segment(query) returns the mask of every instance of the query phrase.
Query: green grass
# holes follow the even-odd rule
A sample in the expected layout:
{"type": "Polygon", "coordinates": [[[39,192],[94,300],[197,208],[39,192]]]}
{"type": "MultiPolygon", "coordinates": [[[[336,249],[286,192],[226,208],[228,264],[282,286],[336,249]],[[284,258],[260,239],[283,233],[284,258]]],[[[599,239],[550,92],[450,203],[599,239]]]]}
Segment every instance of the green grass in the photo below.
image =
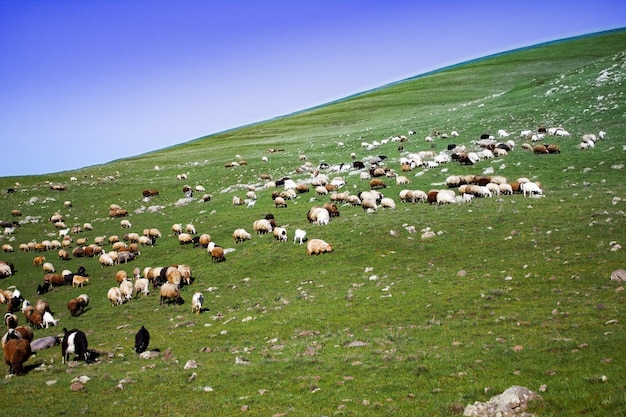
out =
{"type": "MultiPolygon", "coordinates": [[[[15,284],[31,302],[43,273],[32,266],[33,252],[17,252],[17,244],[54,238],[59,233],[46,219],[59,209],[69,225],[91,222],[96,230],[79,234],[82,238],[125,233],[117,219],[108,219],[108,206],[114,202],[129,210],[133,232],[156,226],[165,235],[128,265],[101,268],[96,259],[58,260],[53,250],[44,254],[60,270],[85,266],[92,279],[84,289],[60,287],[45,295],[60,322],[59,328],[36,330],[36,337],[58,334],[63,327],[85,330],[91,347],[101,353],[101,362],[73,367],[61,364],[60,346],[38,354],[27,362],[27,374],[0,381],[4,399],[1,415],[209,415],[300,416],[461,415],[466,404],[486,400],[515,384],[537,391],[543,383],[548,387],[532,410],[542,416],[626,415],[624,344],[624,292],[608,276],[626,261],[623,250],[611,252],[610,241],[625,245],[624,187],[625,133],[623,80],[616,78],[599,85],[595,81],[604,68],[624,78],[626,31],[617,31],[494,56],[388,86],[318,108],[207,137],[167,149],[98,166],[40,176],[0,178],[1,189],[15,187],[17,192],[0,198],[0,216],[10,220],[10,209],[21,209],[23,224],[14,235],[15,253],[2,253],[2,258],[15,264],[16,274],[0,282],[2,289],[15,284]],[[515,133],[516,149],[505,157],[464,167],[454,163],[408,173],[411,189],[439,189],[449,174],[479,174],[489,166],[512,181],[521,176],[541,181],[546,198],[525,199],[520,195],[476,199],[470,204],[442,206],[398,203],[399,186],[389,179],[384,194],[396,199],[397,210],[366,214],[360,207],[344,207],[328,226],[308,225],[306,211],[329,200],[310,191],[277,210],[258,175],[289,176],[298,182],[311,176],[294,172],[303,153],[312,164],[349,162],[353,151],[359,160],[371,154],[361,144],[416,130],[404,147],[411,152],[433,149],[423,138],[435,131],[459,130],[460,137],[432,142],[437,152],[453,141],[468,146],[482,133],[502,128],[515,133]],[[157,293],[111,308],[105,296],[117,270],[180,264],[191,265],[196,281],[181,291],[186,304],[160,306],[157,293]],[[296,227],[334,244],[335,252],[308,258],[304,246],[277,242],[267,235],[234,245],[230,234],[240,226],[252,232],[252,222],[271,212],[292,236],[296,227]],[[169,231],[173,223],[190,223],[222,246],[235,248],[224,263],[214,264],[204,250],[180,245],[169,231]],[[573,135],[568,139],[548,138],[561,146],[562,154],[537,156],[522,149],[518,131],[561,125],[573,135]],[[152,332],[150,348],[162,352],[158,359],[142,360],[132,353],[134,334],[143,324],[152,332]],[[213,197],[210,202],[175,206],[184,184],[202,184],[213,197]],[[91,296],[90,308],[79,317],[70,318],[65,304],[83,291],[91,296]],[[607,130],[608,136],[589,152],[576,149],[582,134],[607,130]],[[256,185],[258,198],[255,208],[232,207],[231,200],[256,185]],[[196,317],[190,313],[191,295],[203,290],[209,310],[196,317]],[[71,379],[85,374],[91,378],[81,392],[70,391],[71,379]],[[156,187],[161,195],[144,202],[140,191],[156,187]],[[47,182],[67,184],[66,192],[51,191],[47,182]],[[440,233],[431,239],[419,238],[424,227],[440,233]],[[224,164],[242,159],[249,164],[225,170],[224,164]],[[183,370],[188,359],[197,361],[198,369],[183,370]],[[175,180],[179,173],[190,173],[187,182],[175,180]],[[248,365],[235,364],[237,356],[250,360],[248,365]],[[404,226],[414,226],[418,232],[410,235],[404,226]],[[64,200],[72,200],[73,208],[63,208],[64,200]],[[267,148],[285,149],[267,154],[267,148]],[[161,206],[154,214],[147,207],[161,206]]],[[[388,166],[399,171],[398,143],[392,142],[373,151],[388,156],[388,166]]],[[[356,175],[343,175],[352,194],[368,187],[356,175]]]]}

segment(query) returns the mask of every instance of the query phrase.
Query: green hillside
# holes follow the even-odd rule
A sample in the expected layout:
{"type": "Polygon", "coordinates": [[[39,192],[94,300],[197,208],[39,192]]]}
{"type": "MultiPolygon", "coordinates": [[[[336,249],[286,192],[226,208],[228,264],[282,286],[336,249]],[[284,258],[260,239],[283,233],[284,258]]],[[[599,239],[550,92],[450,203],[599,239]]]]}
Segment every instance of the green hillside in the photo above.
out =
{"type": "MultiPolygon", "coordinates": [[[[59,334],[63,328],[84,330],[98,362],[61,364],[61,346],[39,352],[25,363],[26,373],[1,380],[1,415],[187,416],[192,415],[308,416],[461,415],[468,404],[486,400],[514,385],[526,386],[543,397],[528,410],[542,416],[626,415],[626,361],[620,347],[626,343],[623,283],[609,280],[612,272],[626,266],[626,186],[626,113],[626,29],[527,48],[472,61],[369,91],[327,105],[202,138],[161,150],[75,171],[36,176],[0,178],[0,219],[21,224],[1,239],[15,251],[1,253],[0,258],[14,265],[14,274],[0,280],[0,289],[16,286],[28,301],[48,300],[59,326],[35,330],[35,338],[59,334]],[[56,249],[40,252],[19,250],[19,244],[59,240],[59,228],[48,220],[59,211],[71,236],[70,253],[83,237],[87,245],[105,236],[104,252],[113,251],[108,238],[158,228],[162,235],[153,246],[141,246],[137,258],[126,264],[101,267],[97,257],[60,260],[56,249]],[[446,180],[451,176],[504,176],[508,184],[524,178],[541,183],[542,196],[497,195],[451,204],[401,203],[400,192],[405,189],[425,191],[447,189],[446,180]],[[370,188],[369,180],[359,178],[380,155],[386,171],[408,178],[409,185],[399,185],[393,175],[381,177],[387,187],[379,191],[395,201],[396,208],[370,211],[338,201],[339,215],[324,226],[307,221],[309,208],[331,202],[332,192],[319,196],[313,184],[323,176],[345,182],[337,191],[355,195],[370,188]],[[117,272],[182,264],[192,267],[194,282],[181,288],[182,304],[161,305],[157,288],[114,308],[106,298],[117,272]],[[43,255],[59,272],[85,266],[90,280],[83,288],[60,286],[41,296],[35,292],[45,273],[32,260],[43,255]],[[511,151],[467,165],[454,161],[434,165],[434,155],[451,155],[450,144],[486,155],[477,142],[483,133],[514,145],[511,151]],[[205,248],[179,244],[171,225],[189,223],[227,251],[225,262],[213,262],[205,248]],[[311,188],[277,209],[271,195],[284,189],[270,183],[286,177],[311,188]],[[287,229],[287,243],[253,232],[253,222],[270,214],[287,229]],[[295,229],[333,244],[333,252],[309,257],[305,246],[292,242],[295,229]],[[135,333],[143,325],[151,332],[152,359],[139,358],[133,351],[135,333]],[[81,315],[71,318],[66,303],[81,293],[89,294],[90,304],[81,315]],[[534,142],[524,129],[536,134],[540,127],[565,129],[570,136],[549,135],[534,142]],[[129,229],[108,214],[113,203],[128,211],[129,229]],[[204,293],[204,312],[191,314],[191,297],[197,291],[204,293]],[[403,172],[400,161],[420,153],[424,164],[403,172]],[[538,154],[528,149],[539,144],[559,145],[560,153],[538,154]],[[606,132],[590,149],[579,149],[584,134],[599,135],[606,132]],[[252,239],[236,244],[231,236],[238,227],[252,233],[252,239]],[[255,204],[233,205],[233,198],[250,199],[249,192],[257,195],[255,204]],[[71,389],[75,377],[89,377],[76,392],[71,389]],[[346,169],[355,161],[365,162],[366,170],[346,169]],[[186,200],[183,188],[200,189],[186,200]],[[143,197],[143,190],[158,190],[158,196],[143,197]],[[192,360],[198,368],[183,369],[192,360]]],[[[23,313],[17,312],[19,324],[27,323],[23,313]]]]}

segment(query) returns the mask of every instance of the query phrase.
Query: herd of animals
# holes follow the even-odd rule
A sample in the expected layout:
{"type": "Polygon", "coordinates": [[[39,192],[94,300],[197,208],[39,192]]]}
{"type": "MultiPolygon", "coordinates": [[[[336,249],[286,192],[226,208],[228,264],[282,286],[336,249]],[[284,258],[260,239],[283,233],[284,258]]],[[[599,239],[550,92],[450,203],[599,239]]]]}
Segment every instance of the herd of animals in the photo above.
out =
{"type": "MultiPolygon", "coordinates": [[[[260,178],[266,181],[263,190],[272,189],[271,197],[276,208],[285,208],[292,199],[313,189],[318,197],[329,196],[329,202],[309,209],[306,217],[311,224],[326,225],[340,214],[339,206],[360,206],[366,212],[396,208],[395,200],[381,192],[387,187],[385,181],[393,181],[398,185],[410,184],[406,174],[416,168],[430,169],[449,162],[472,165],[481,160],[505,156],[515,149],[515,141],[506,139],[510,135],[502,130],[498,132],[499,140],[488,134],[473,142],[477,149],[469,152],[463,145],[450,144],[439,154],[429,151],[414,153],[404,151],[405,136],[398,136],[361,145],[371,151],[388,142],[400,142],[398,149],[401,153],[399,170],[388,167],[385,156],[379,155],[336,165],[322,163],[314,167],[303,154],[298,157],[303,162],[295,173],[309,174],[308,179],[297,182],[286,176],[274,181],[268,176],[260,178]],[[346,183],[344,177],[329,178],[332,173],[358,174],[360,180],[368,180],[369,189],[355,194],[341,190],[346,183]]],[[[7,305],[4,323],[7,329],[2,338],[4,357],[10,374],[24,373],[24,363],[38,351],[60,345],[63,363],[72,358],[91,363],[99,357],[98,351],[89,349],[86,334],[79,329],[63,330],[63,334],[34,339],[34,329],[58,325],[47,302],[41,299],[32,305],[15,286],[0,291],[0,303],[7,305]],[[21,311],[29,325],[20,325],[17,314],[21,311]]],[[[69,259],[70,254],[75,257],[97,257],[102,267],[128,263],[139,256],[141,246],[154,244],[162,235],[158,229],[145,229],[142,234],[128,233],[123,236],[98,237],[88,246],[85,240],[71,238],[73,234],[93,229],[90,223],[79,226],[67,227],[61,213],[56,212],[49,219],[59,231],[59,239],[20,244],[19,250],[41,252],[56,249],[60,259],[69,259]],[[106,243],[111,245],[111,251],[103,250],[106,243]]],[[[451,175],[446,180],[446,188],[428,191],[403,189],[398,196],[401,203],[426,202],[432,204],[469,203],[473,198],[521,193],[525,196],[542,196],[543,190],[540,183],[522,177],[512,182],[499,175],[451,175]]],[[[110,288],[107,297],[112,306],[120,305],[141,294],[148,295],[150,288],[159,289],[160,303],[181,302],[180,288],[193,282],[191,268],[185,264],[166,267],[135,268],[131,278],[122,270],[115,275],[118,285],[110,288]]],[[[75,272],[67,270],[57,274],[53,265],[40,255],[34,258],[33,265],[43,268],[43,282],[37,286],[37,295],[44,295],[51,287],[67,285],[82,287],[89,284],[89,276],[83,266],[75,272]]],[[[205,249],[214,262],[224,262],[228,251],[214,242],[208,234],[198,234],[192,224],[174,224],[171,231],[181,245],[191,244],[205,249]]],[[[295,229],[293,242],[307,245],[307,256],[333,252],[333,245],[321,239],[308,239],[305,229],[295,229]]],[[[288,240],[286,227],[277,225],[273,215],[254,221],[252,227],[255,234],[271,233],[280,243],[288,240]]],[[[568,137],[569,133],[562,128],[540,129],[536,131],[522,131],[522,136],[531,143],[543,140],[547,136],[568,137]]],[[[80,315],[89,304],[89,295],[83,294],[67,302],[70,317],[80,315]]],[[[142,326],[135,336],[134,350],[138,355],[147,350],[150,338],[148,330],[142,326]]],[[[524,144],[520,147],[538,154],[561,153],[557,144],[524,144]]],[[[109,208],[109,218],[121,218],[121,228],[131,228],[131,223],[126,218],[128,211],[113,203],[109,208]]],[[[250,189],[244,198],[233,196],[233,205],[255,206],[257,189],[250,189]]],[[[592,149],[597,140],[604,138],[605,132],[584,135],[579,150],[592,149]]],[[[194,292],[190,309],[194,315],[203,312],[204,297],[201,292],[194,292]]],[[[251,239],[253,235],[244,228],[238,228],[231,234],[235,245],[251,239]]],[[[0,278],[11,276],[15,272],[10,261],[0,261],[0,278]]],[[[1,221],[0,225],[9,237],[21,224],[16,221],[1,221]]],[[[194,191],[203,192],[205,187],[184,185],[183,192],[186,198],[191,198],[194,191]]],[[[142,197],[151,198],[159,195],[158,190],[143,190],[142,197]]],[[[225,168],[233,168],[247,163],[242,161],[225,164],[225,168]]],[[[1,247],[6,255],[15,250],[7,243],[1,247]]],[[[459,134],[453,131],[450,136],[437,133],[442,138],[455,137],[459,134]]],[[[176,180],[187,180],[187,174],[179,174],[176,180]]],[[[21,215],[20,209],[14,209],[11,214],[16,217],[21,215]]],[[[202,201],[210,201],[212,196],[204,193],[202,201]]],[[[53,184],[55,190],[65,190],[53,184]]],[[[67,201],[64,206],[71,207],[71,202],[67,201]]],[[[433,141],[429,135],[425,141],[433,141]]]]}

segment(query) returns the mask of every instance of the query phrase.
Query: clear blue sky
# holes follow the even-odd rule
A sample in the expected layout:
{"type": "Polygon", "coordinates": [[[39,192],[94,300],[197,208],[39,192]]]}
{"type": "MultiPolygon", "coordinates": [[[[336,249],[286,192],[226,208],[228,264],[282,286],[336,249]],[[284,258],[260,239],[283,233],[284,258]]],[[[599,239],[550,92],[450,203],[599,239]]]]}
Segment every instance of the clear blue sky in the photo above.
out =
{"type": "Polygon", "coordinates": [[[626,26],[626,7],[622,0],[564,1],[381,0],[377,1],[305,0],[274,1],[252,0],[106,0],[0,0],[0,145],[3,149],[0,176],[42,174],[74,169],[148,152],[228,129],[290,113],[456,63],[538,43],[626,26]]]}

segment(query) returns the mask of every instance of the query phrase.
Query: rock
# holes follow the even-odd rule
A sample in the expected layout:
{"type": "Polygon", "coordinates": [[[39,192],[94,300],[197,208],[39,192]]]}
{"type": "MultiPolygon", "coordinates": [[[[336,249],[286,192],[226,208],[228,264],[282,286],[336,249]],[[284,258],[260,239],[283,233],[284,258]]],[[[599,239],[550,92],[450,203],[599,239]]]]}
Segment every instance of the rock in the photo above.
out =
{"type": "Polygon", "coordinates": [[[368,343],[360,341],[354,341],[347,345],[349,346],[346,346],[350,348],[359,347],[364,347],[368,345],[368,343]]]}
{"type": "Polygon", "coordinates": [[[155,351],[146,351],[139,354],[139,356],[140,358],[145,359],[153,359],[159,356],[159,352],[155,351]]]}
{"type": "Polygon", "coordinates": [[[456,276],[459,277],[464,277],[468,274],[467,273],[465,270],[461,270],[457,272],[456,276]]]}
{"type": "Polygon", "coordinates": [[[188,360],[185,365],[184,368],[184,370],[194,369],[198,368],[198,364],[193,360],[188,360]]]}
{"type": "Polygon", "coordinates": [[[84,385],[83,384],[79,382],[74,382],[76,383],[71,384],[70,389],[74,392],[80,391],[84,389],[84,385]]]}
{"type": "Polygon", "coordinates": [[[500,394],[495,396],[486,402],[476,402],[467,406],[464,411],[463,416],[470,417],[500,417],[513,416],[522,413],[527,407],[528,402],[542,397],[525,387],[519,386],[513,386],[500,394]]]}

